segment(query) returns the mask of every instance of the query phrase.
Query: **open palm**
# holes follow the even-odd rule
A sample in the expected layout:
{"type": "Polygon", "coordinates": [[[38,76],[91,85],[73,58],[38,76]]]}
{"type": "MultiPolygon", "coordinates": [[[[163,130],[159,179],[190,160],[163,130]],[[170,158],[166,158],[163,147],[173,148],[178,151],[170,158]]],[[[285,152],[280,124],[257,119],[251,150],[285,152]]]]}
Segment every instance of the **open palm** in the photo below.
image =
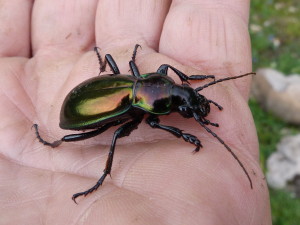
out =
{"type": "MultiPolygon", "coordinates": [[[[255,129],[247,104],[250,78],[243,78],[214,85],[200,92],[224,107],[222,112],[212,105],[209,120],[220,124],[220,128],[212,128],[235,152],[248,170],[253,183],[253,190],[242,170],[222,144],[192,119],[184,119],[177,114],[161,117],[161,124],[174,126],[198,136],[204,147],[196,154],[191,154],[195,147],[163,131],[152,129],[143,122],[130,136],[118,140],[112,171],[112,180],[109,176],[99,189],[86,197],[77,198],[78,206],[71,199],[72,194],[91,188],[102,174],[115,127],[98,136],[81,142],[64,143],[57,148],[52,149],[38,142],[32,128],[33,123],[39,123],[42,137],[52,142],[71,132],[58,128],[60,107],[67,93],[80,82],[99,74],[98,60],[92,49],[93,45],[100,47],[102,56],[107,53],[113,55],[121,72],[127,74],[134,45],[138,43],[142,46],[137,55],[137,64],[141,73],[154,72],[162,64],[169,64],[188,74],[215,74],[217,78],[251,72],[250,42],[247,29],[249,1],[213,3],[209,1],[118,1],[112,0],[68,1],[35,1],[33,9],[29,0],[20,2],[6,1],[6,11],[13,12],[0,22],[1,32],[6,31],[6,35],[1,35],[0,84],[0,114],[1,118],[0,137],[0,165],[1,195],[0,224],[190,224],[270,224],[268,193],[258,162],[258,147],[255,129]]],[[[193,87],[198,87],[206,82],[191,82],[193,87]]]]}

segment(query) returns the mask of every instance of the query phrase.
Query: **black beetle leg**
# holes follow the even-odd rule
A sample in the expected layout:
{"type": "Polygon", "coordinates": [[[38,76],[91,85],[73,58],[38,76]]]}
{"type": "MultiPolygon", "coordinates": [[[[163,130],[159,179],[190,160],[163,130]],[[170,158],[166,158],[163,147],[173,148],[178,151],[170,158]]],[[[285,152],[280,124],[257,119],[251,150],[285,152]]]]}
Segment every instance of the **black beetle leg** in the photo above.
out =
{"type": "Polygon", "coordinates": [[[116,75],[120,74],[119,68],[118,67],[112,56],[110,54],[106,54],[105,56],[105,60],[106,60],[114,75],[116,75]]]}
{"type": "Polygon", "coordinates": [[[166,131],[169,132],[178,138],[182,137],[185,141],[195,145],[196,147],[197,148],[193,151],[198,152],[201,146],[202,147],[200,140],[195,136],[191,134],[181,132],[183,131],[175,127],[162,125],[159,123],[160,121],[158,117],[154,116],[149,116],[146,120],[147,123],[153,128],[158,128],[166,131]]]}
{"type": "Polygon", "coordinates": [[[74,134],[67,135],[62,138],[61,139],[50,143],[41,138],[41,137],[38,130],[38,126],[39,125],[35,124],[33,126],[35,129],[36,135],[39,141],[45,145],[51,146],[53,148],[57,147],[63,142],[71,142],[84,140],[89,138],[93,137],[102,133],[111,127],[114,126],[118,125],[125,122],[124,120],[122,121],[116,121],[106,124],[99,128],[95,130],[89,132],[74,134]]]}
{"type": "Polygon", "coordinates": [[[106,67],[107,62],[108,63],[110,68],[115,75],[120,74],[120,72],[116,63],[113,58],[110,54],[106,54],[105,56],[105,60],[103,61],[101,56],[99,52],[99,48],[97,47],[95,47],[94,50],[96,52],[100,66],[100,73],[105,71],[106,67]]]}
{"type": "Polygon", "coordinates": [[[137,51],[138,47],[142,48],[141,47],[139,44],[136,44],[133,52],[132,59],[129,63],[130,69],[132,72],[133,76],[135,76],[137,78],[141,78],[141,76],[137,66],[135,62],[137,51]]]}
{"type": "Polygon", "coordinates": [[[103,174],[94,186],[87,190],[86,191],[77,193],[73,195],[72,199],[76,204],[76,198],[83,195],[85,196],[91,193],[96,190],[101,186],[107,175],[111,173],[111,171],[116,142],[118,138],[121,138],[130,135],[131,132],[138,127],[138,126],[142,120],[143,117],[133,120],[124,124],[116,130],[113,137],[112,142],[108,156],[106,163],[105,170],[104,168],[103,174]]]}
{"type": "Polygon", "coordinates": [[[99,70],[100,70],[99,74],[102,72],[104,72],[106,68],[106,62],[107,64],[106,60],[103,61],[101,56],[99,52],[100,47],[99,49],[99,47],[94,47],[94,51],[96,52],[98,59],[98,61],[100,66],[99,70]]]}
{"type": "Polygon", "coordinates": [[[140,47],[142,50],[142,47],[138,44],[136,44],[134,49],[132,57],[132,61],[135,63],[136,56],[138,47],[140,47]]]}
{"type": "Polygon", "coordinates": [[[35,132],[36,136],[39,141],[40,142],[45,145],[50,146],[53,148],[58,147],[62,142],[62,140],[58,140],[53,142],[48,142],[43,139],[40,135],[38,130],[38,126],[37,124],[33,124],[34,129],[35,127],[35,132]]]}
{"type": "Polygon", "coordinates": [[[223,107],[217,103],[211,100],[208,100],[208,102],[213,104],[218,107],[219,110],[223,110],[223,107]]]}
{"type": "Polygon", "coordinates": [[[217,127],[219,127],[219,124],[217,123],[213,123],[208,120],[204,118],[202,118],[204,124],[207,125],[211,125],[217,127]]]}
{"type": "Polygon", "coordinates": [[[137,78],[141,78],[141,76],[137,66],[134,61],[131,60],[129,63],[130,69],[132,72],[133,76],[137,78]]]}
{"type": "Polygon", "coordinates": [[[163,64],[158,68],[157,73],[159,73],[167,75],[168,68],[169,68],[175,72],[178,76],[182,82],[186,82],[189,83],[188,80],[202,80],[210,78],[215,79],[215,76],[213,75],[194,75],[188,76],[183,73],[177,69],[172,66],[167,64],[163,64]]]}

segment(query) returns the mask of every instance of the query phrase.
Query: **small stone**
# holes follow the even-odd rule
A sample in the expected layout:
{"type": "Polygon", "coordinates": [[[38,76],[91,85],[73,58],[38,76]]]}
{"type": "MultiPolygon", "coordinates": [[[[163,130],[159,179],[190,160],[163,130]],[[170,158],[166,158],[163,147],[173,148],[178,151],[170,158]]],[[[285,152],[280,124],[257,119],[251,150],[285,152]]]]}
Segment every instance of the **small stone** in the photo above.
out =
{"type": "Polygon", "coordinates": [[[300,124],[300,75],[295,74],[287,76],[285,76],[281,73],[273,69],[259,69],[256,76],[253,77],[253,83],[251,92],[252,96],[256,99],[265,110],[270,111],[287,122],[294,124],[300,124]]]}
{"type": "MultiPolygon", "coordinates": [[[[294,136],[288,136],[283,138],[277,146],[277,151],[270,156],[267,161],[267,167],[268,171],[266,175],[267,181],[270,186],[274,188],[286,188],[289,183],[289,186],[291,182],[296,182],[298,177],[300,176],[300,134],[294,136]]],[[[298,184],[293,184],[296,185],[298,184]]]]}

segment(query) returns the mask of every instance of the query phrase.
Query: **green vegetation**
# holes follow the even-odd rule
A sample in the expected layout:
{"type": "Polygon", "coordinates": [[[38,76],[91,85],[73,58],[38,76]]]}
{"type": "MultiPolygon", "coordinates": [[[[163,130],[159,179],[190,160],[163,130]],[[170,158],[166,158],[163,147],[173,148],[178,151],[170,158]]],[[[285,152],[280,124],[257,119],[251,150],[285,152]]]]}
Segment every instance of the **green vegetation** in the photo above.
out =
{"type": "MultiPolygon", "coordinates": [[[[252,41],[253,66],[255,70],[262,67],[270,67],[287,74],[296,73],[300,75],[300,0],[268,0],[264,1],[256,0],[251,0],[250,33],[252,41]]],[[[261,158],[261,164],[264,171],[266,171],[266,161],[269,156],[276,148],[277,144],[284,135],[300,133],[300,127],[290,125],[273,116],[271,113],[263,111],[255,101],[251,100],[249,104],[253,114],[257,129],[260,144],[261,158]]],[[[300,199],[296,199],[288,192],[281,190],[274,190],[270,189],[270,194],[272,213],[273,225],[296,225],[300,224],[300,199]]]]}
{"type": "Polygon", "coordinates": [[[253,65],[255,69],[259,67],[271,67],[288,74],[292,73],[296,73],[300,74],[300,44],[299,40],[300,34],[300,0],[284,0],[280,1],[270,0],[262,1],[256,0],[252,0],[251,3],[250,29],[253,51],[252,50],[253,57],[253,65]]]}
{"type": "MultiPolygon", "coordinates": [[[[282,121],[278,118],[268,112],[263,111],[255,100],[250,100],[249,105],[253,114],[256,126],[259,139],[260,147],[260,153],[261,165],[264,171],[266,171],[266,160],[275,149],[277,144],[284,135],[289,134],[294,135],[292,134],[300,133],[300,128],[296,126],[290,125],[282,121]]],[[[270,194],[272,213],[273,225],[299,225],[300,217],[300,199],[293,198],[292,194],[282,190],[274,190],[270,189],[270,194]]]]}
{"type": "Polygon", "coordinates": [[[299,225],[300,217],[300,200],[295,199],[290,193],[284,191],[274,190],[270,190],[271,201],[272,215],[273,225],[299,225]]]}

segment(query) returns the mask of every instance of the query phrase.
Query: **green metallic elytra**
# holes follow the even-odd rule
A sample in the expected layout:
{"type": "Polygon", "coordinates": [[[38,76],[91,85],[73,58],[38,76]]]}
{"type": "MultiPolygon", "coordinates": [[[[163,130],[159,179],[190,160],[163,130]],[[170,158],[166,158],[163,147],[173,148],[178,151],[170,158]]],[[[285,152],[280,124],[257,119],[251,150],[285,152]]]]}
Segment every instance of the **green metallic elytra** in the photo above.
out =
{"type": "Polygon", "coordinates": [[[71,91],[67,96],[63,104],[60,116],[60,128],[73,130],[88,128],[93,128],[95,125],[111,119],[117,119],[119,116],[125,119],[131,115],[126,116],[126,112],[132,107],[151,113],[160,115],[169,113],[171,109],[170,84],[174,84],[174,81],[167,76],[156,73],[152,73],[143,75],[143,79],[139,80],[132,76],[128,75],[120,75],[116,76],[112,75],[103,75],[88,80],[80,84],[71,91]]]}
{"type": "Polygon", "coordinates": [[[108,75],[102,75],[88,80],[80,84],[71,91],[67,96],[64,101],[60,115],[60,127],[64,129],[81,129],[108,119],[119,115],[127,111],[131,107],[133,100],[133,88],[136,80],[131,76],[118,76],[116,77],[108,75]]]}

